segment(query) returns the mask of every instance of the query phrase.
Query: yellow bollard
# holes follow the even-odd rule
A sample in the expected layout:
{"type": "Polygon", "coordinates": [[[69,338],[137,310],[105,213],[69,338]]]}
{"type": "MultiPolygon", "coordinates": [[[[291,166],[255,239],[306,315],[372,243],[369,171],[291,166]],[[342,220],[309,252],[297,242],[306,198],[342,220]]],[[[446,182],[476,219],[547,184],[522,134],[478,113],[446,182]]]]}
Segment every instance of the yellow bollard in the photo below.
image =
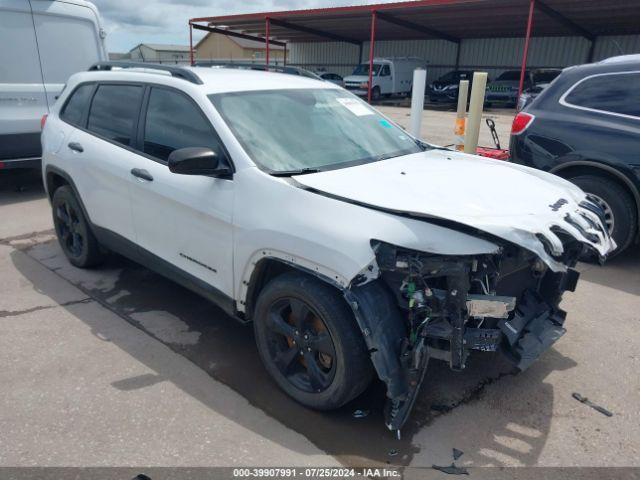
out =
{"type": "Polygon", "coordinates": [[[464,152],[470,154],[476,154],[479,136],[480,127],[482,116],[487,78],[488,74],[485,72],[474,72],[468,118],[467,128],[465,133],[464,152]]]}
{"type": "Polygon", "coordinates": [[[469,80],[461,80],[459,84],[458,102],[457,107],[457,112],[454,130],[455,140],[455,150],[460,151],[464,151],[464,143],[466,120],[466,107],[468,95],[469,80]]]}

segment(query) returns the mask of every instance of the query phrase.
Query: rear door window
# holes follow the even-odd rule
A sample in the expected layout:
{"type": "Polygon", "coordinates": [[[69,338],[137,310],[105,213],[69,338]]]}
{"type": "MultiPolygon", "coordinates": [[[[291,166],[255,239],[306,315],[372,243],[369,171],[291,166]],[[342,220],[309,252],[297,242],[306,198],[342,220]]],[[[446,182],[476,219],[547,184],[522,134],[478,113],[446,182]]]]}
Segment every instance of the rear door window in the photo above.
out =
{"type": "Polygon", "coordinates": [[[94,84],[86,84],[78,87],[71,95],[60,115],[62,120],[75,126],[83,126],[84,115],[94,87],[94,84]]]}
{"type": "Polygon", "coordinates": [[[143,148],[145,153],[166,162],[171,152],[177,149],[189,147],[203,147],[210,148],[222,158],[224,154],[219,140],[208,120],[195,104],[183,94],[163,88],[152,88],[150,93],[145,123],[143,148]]]}
{"type": "Polygon", "coordinates": [[[598,75],[587,78],[577,83],[564,97],[564,102],[571,106],[615,114],[627,115],[640,118],[640,72],[628,72],[598,75]]]}
{"type": "Polygon", "coordinates": [[[90,109],[87,129],[107,139],[127,146],[131,145],[134,132],[134,127],[137,122],[140,107],[143,87],[135,85],[100,85],[95,93],[90,109]]]}

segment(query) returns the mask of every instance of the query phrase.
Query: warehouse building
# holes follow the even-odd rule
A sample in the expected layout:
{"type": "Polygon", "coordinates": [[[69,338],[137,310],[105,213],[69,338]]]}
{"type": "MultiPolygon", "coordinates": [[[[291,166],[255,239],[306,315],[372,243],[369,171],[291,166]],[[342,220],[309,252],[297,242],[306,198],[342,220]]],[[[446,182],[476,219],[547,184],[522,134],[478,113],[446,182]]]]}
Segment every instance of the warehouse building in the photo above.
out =
{"type": "MultiPolygon", "coordinates": [[[[190,19],[189,27],[224,34],[240,35],[244,38],[263,41],[267,45],[288,46],[287,63],[313,70],[320,67],[342,75],[349,74],[358,63],[370,61],[374,57],[416,56],[425,60],[428,67],[428,79],[432,80],[453,69],[484,70],[493,78],[505,70],[529,68],[559,68],[598,60],[612,56],[640,52],[640,3],[636,0],[612,0],[604,2],[599,0],[418,0],[409,2],[232,15],[190,19]]],[[[265,58],[271,54],[267,48],[265,58]]]]}
{"type": "Polygon", "coordinates": [[[190,60],[190,47],[186,45],[158,44],[142,43],[131,49],[128,53],[131,60],[136,61],[159,63],[180,64],[188,63],[190,60]]]}
{"type": "MultiPolygon", "coordinates": [[[[198,60],[251,60],[249,61],[259,60],[264,61],[266,57],[266,46],[264,40],[254,40],[229,36],[217,33],[209,32],[195,45],[195,58],[198,60]]],[[[272,45],[270,53],[272,60],[277,62],[283,60],[284,56],[284,47],[280,45],[272,45]]]]}

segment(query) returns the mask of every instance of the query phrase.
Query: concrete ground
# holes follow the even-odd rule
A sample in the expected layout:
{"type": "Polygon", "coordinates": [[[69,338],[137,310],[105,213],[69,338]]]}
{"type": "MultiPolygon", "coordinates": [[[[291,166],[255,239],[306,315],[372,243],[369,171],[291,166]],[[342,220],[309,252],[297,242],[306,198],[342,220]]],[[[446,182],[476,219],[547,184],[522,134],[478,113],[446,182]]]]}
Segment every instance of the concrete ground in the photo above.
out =
{"type": "MultiPolygon", "coordinates": [[[[455,106],[439,105],[428,105],[423,112],[422,129],[422,139],[436,145],[446,146],[454,144],[455,140],[454,130],[456,115],[455,106]]],[[[494,120],[501,147],[505,149],[509,149],[509,137],[515,110],[509,109],[491,108],[484,111],[481,125],[478,146],[495,148],[490,131],[485,122],[486,117],[494,120]]],[[[377,109],[403,127],[408,128],[410,124],[410,112],[409,108],[397,106],[376,105],[377,109]]]]}
{"type": "MultiPolygon", "coordinates": [[[[567,294],[562,306],[568,311],[567,334],[528,371],[516,375],[498,355],[476,355],[463,373],[454,373],[435,361],[430,367],[412,418],[398,441],[382,424],[383,387],[376,382],[360,397],[337,412],[321,413],[304,409],[282,394],[267,376],[256,355],[251,328],[241,326],[212,305],[166,279],[113,254],[98,270],[78,270],[67,263],[51,232],[50,210],[36,174],[1,173],[0,185],[0,366],[0,466],[137,466],[293,465],[394,465],[420,467],[450,464],[452,447],[465,453],[455,464],[468,467],[640,467],[640,335],[640,251],[630,252],[602,267],[581,264],[582,278],[576,293],[567,294]],[[572,398],[575,391],[613,412],[609,418],[572,398]],[[370,412],[364,419],[353,418],[355,408],[370,412]]],[[[449,125],[449,114],[426,113],[425,125],[449,125]]],[[[434,475],[432,470],[406,470],[417,478],[434,475]]],[[[495,476],[500,470],[473,470],[471,474],[495,476]]]]}

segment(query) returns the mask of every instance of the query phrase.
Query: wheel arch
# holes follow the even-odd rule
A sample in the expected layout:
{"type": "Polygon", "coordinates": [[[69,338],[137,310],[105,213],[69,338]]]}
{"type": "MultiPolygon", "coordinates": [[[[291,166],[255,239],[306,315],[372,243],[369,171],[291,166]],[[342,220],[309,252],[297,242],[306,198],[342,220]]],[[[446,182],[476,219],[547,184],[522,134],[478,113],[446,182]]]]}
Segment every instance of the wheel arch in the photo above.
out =
{"type": "Polygon", "coordinates": [[[303,265],[300,260],[290,256],[286,257],[271,251],[263,250],[256,254],[262,257],[249,263],[251,267],[244,275],[240,287],[240,292],[237,310],[243,314],[245,320],[251,320],[258,297],[263,288],[274,278],[286,272],[300,272],[317,278],[334,288],[342,294],[346,288],[340,275],[326,271],[318,266],[307,262],[303,265]]]}
{"type": "Polygon", "coordinates": [[[76,186],[70,175],[65,171],[57,167],[50,165],[46,166],[44,178],[45,180],[45,187],[49,201],[51,202],[56,189],[62,186],[67,185],[71,188],[82,210],[83,214],[88,221],[90,226],[93,226],[93,224],[76,186]]]}
{"type": "Polygon", "coordinates": [[[394,296],[381,279],[371,279],[357,285],[341,285],[335,278],[301,265],[292,263],[286,259],[266,255],[256,262],[247,281],[242,281],[246,296],[237,305],[244,308],[244,320],[250,320],[261,289],[273,278],[287,271],[301,272],[318,278],[336,289],[344,298],[364,339],[373,366],[378,376],[387,385],[387,396],[393,399],[403,399],[409,390],[408,380],[399,359],[402,340],[406,335],[405,326],[394,296]]]}
{"type": "Polygon", "coordinates": [[[638,226],[640,226],[640,191],[627,176],[614,167],[600,162],[585,160],[564,163],[555,168],[550,170],[550,172],[563,178],[568,179],[580,175],[594,175],[603,177],[615,182],[627,191],[632,197],[635,203],[638,219],[638,226]]]}

